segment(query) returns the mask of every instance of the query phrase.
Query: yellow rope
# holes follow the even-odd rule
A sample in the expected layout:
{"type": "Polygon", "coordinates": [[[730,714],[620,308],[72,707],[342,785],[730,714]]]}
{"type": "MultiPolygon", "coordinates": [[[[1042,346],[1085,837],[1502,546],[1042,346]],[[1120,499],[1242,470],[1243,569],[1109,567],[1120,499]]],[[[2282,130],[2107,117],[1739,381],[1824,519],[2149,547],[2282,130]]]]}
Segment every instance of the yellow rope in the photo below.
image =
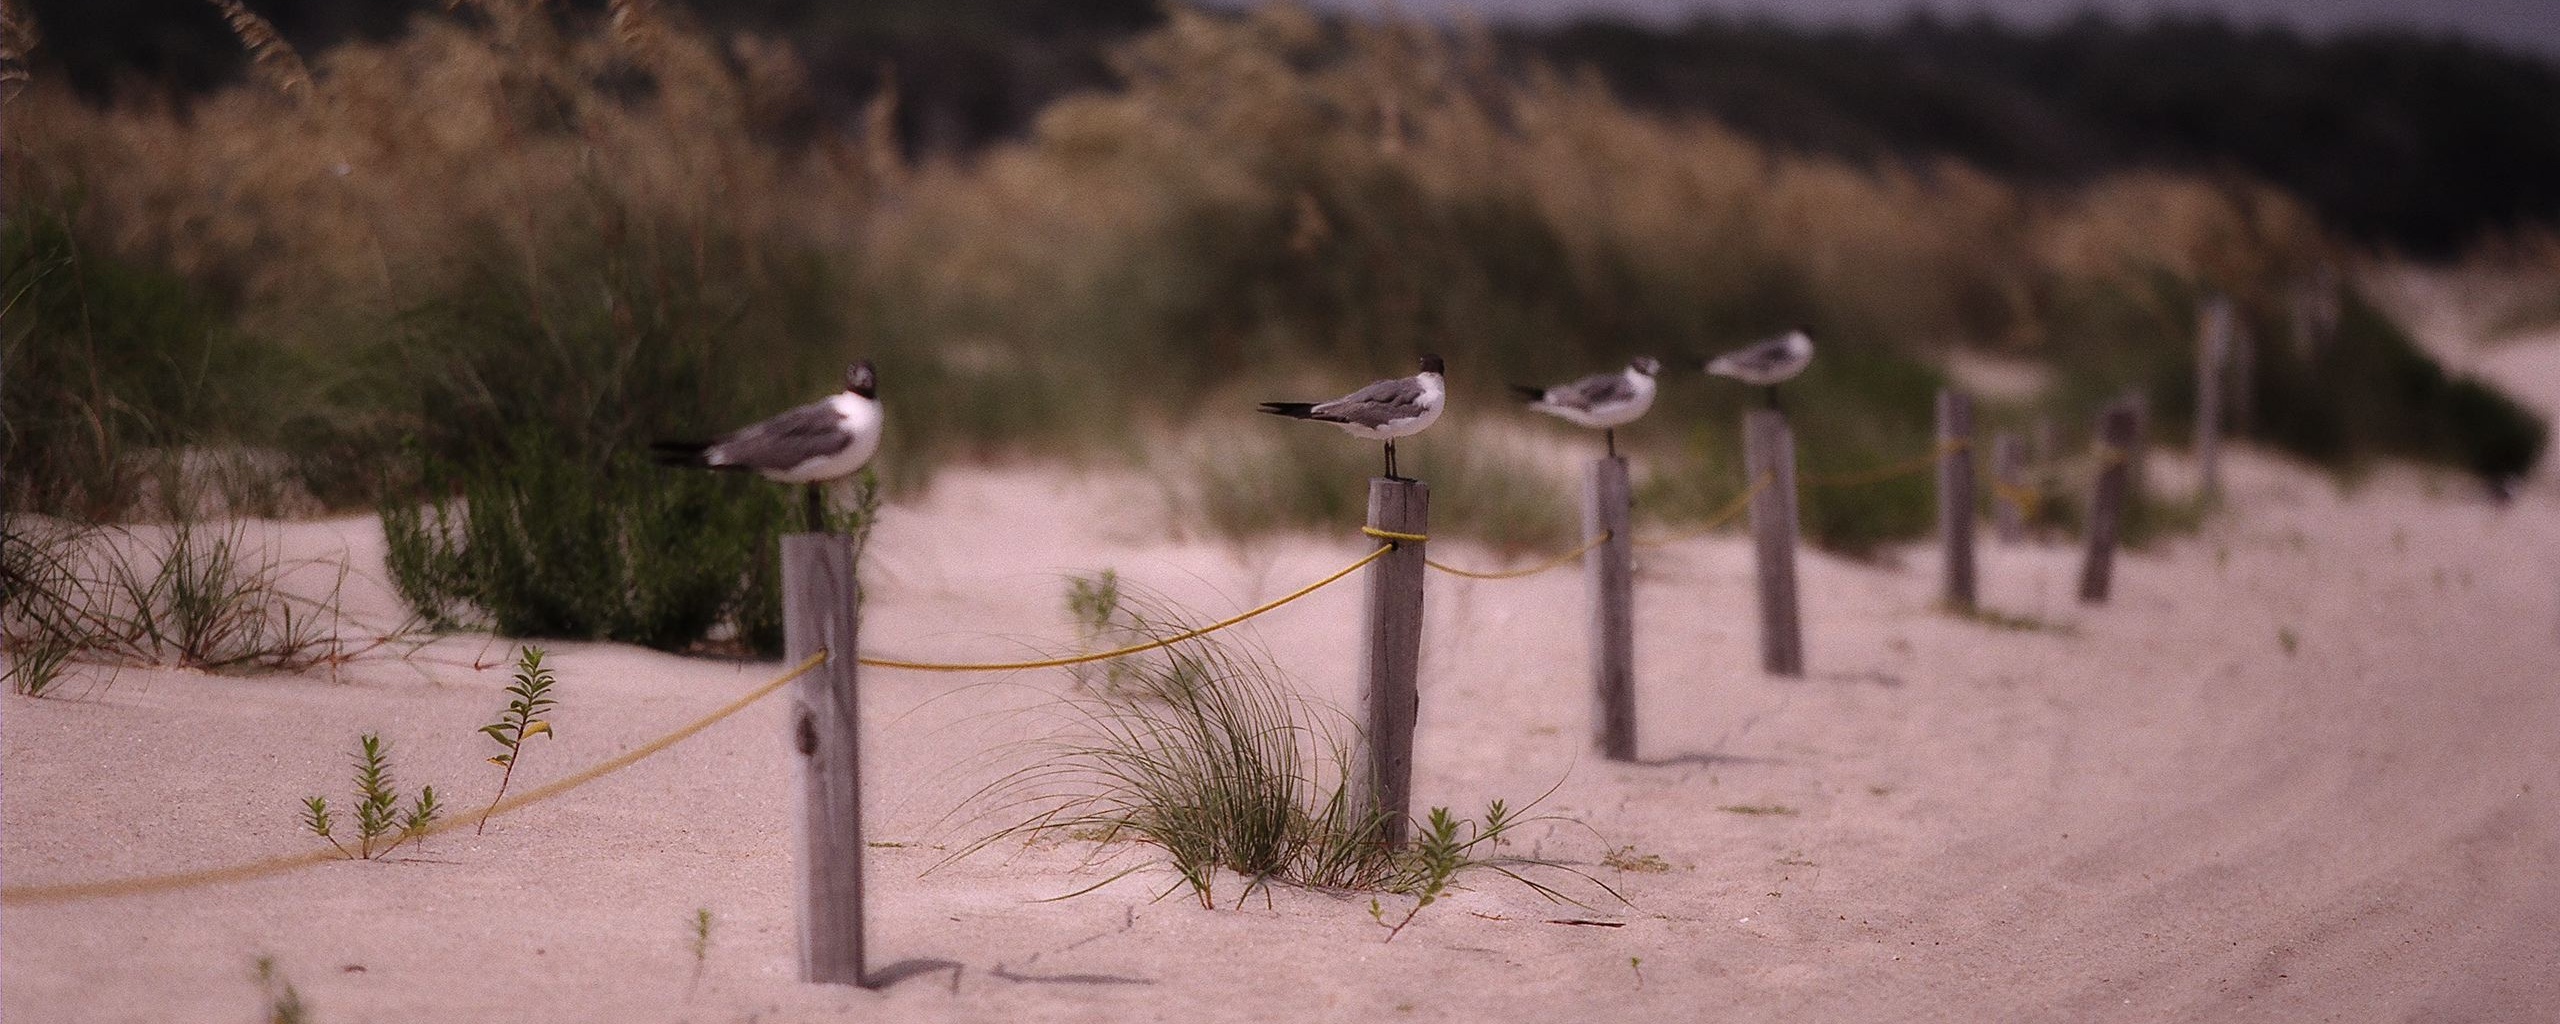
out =
{"type": "MultiPolygon", "coordinates": [[[[866,657],[858,659],[861,665],[872,667],[940,672],[994,672],[1059,667],[1111,659],[1165,647],[1232,626],[1299,599],[1354,572],[1394,549],[1392,544],[1381,547],[1340,570],[1285,596],[1222,621],[1187,631],[1178,635],[1112,651],[1023,662],[959,664],[928,663],[866,657]]],[[[1421,540],[1421,535],[1399,535],[1401,538],[1421,540]]]]}
{"type": "MultiPolygon", "coordinates": [[[[100,882],[0,887],[0,904],[13,905],[58,902],[178,890],[273,875],[346,857],[333,848],[220,868],[100,882]]],[[[826,662],[828,654],[822,649],[789,671],[724,706],[672,732],[577,773],[494,804],[485,814],[468,814],[451,818],[422,830],[415,838],[421,839],[480,822],[559,795],[638,762],[734,714],[826,662]]]]}
{"type": "Polygon", "coordinates": [[[1922,471],[1934,465],[1946,455],[1966,449],[1970,445],[1964,438],[1949,438],[1934,445],[1930,451],[1905,460],[1868,470],[1824,476],[1807,476],[1803,478],[1806,485],[1821,487],[1842,487],[1872,484],[1922,471]]]}
{"type": "Polygon", "coordinates": [[[1754,483],[1713,516],[1703,525],[1673,536],[1648,540],[1639,539],[1632,542],[1635,546],[1656,547],[1705,535],[1721,527],[1744,511],[1755,497],[1770,486],[1774,479],[1773,473],[1764,472],[1755,479],[1754,483]]]}
{"type": "Polygon", "coordinates": [[[1428,567],[1451,575],[1480,580],[1501,580],[1525,577],[1557,568],[1581,557],[1612,538],[1612,531],[1603,531],[1600,535],[1579,547],[1532,566],[1507,571],[1473,571],[1457,568],[1428,559],[1424,561],[1428,567]]]}
{"type": "Polygon", "coordinates": [[[1421,534],[1392,531],[1372,526],[1364,525],[1361,529],[1362,533],[1373,538],[1395,542],[1426,542],[1429,538],[1427,534],[1421,534]]]}
{"type": "Polygon", "coordinates": [[[1991,489],[1997,497],[2010,503],[2018,509],[2022,519],[2031,522],[2039,520],[2039,514],[2046,497],[2042,490],[2030,485],[2012,485],[1995,479],[1990,480],[1991,489]]]}

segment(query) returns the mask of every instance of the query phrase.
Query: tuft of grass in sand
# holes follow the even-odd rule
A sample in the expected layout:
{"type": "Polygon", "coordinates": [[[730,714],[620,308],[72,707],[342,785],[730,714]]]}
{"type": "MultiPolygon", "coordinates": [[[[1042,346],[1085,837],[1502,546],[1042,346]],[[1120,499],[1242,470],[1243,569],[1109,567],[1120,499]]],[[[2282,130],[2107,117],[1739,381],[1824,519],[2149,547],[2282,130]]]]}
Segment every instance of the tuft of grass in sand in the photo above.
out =
{"type": "Polygon", "coordinates": [[[1639,873],[1665,873],[1671,870],[1671,865],[1658,855],[1637,852],[1633,846],[1612,848],[1602,859],[1603,865],[1622,872],[1639,873]]]}
{"type": "Polygon", "coordinates": [[[1941,603],[1935,606],[1942,612],[1970,622],[1998,630],[2014,632],[2043,633],[2066,636],[2076,635],[2077,627],[2069,623],[2058,623],[2033,615],[2010,613],[1978,605],[1968,609],[1941,603]]]}
{"type": "Polygon", "coordinates": [[[330,566],[314,560],[285,560],[250,538],[245,520],[210,526],[183,519],[166,527],[98,527],[14,514],[0,535],[0,575],[7,585],[0,597],[0,639],[10,656],[8,676],[14,691],[37,697],[51,690],[71,661],[88,660],[118,665],[161,665],[211,671],[297,671],[323,665],[336,666],[407,642],[408,625],[394,627],[367,638],[347,635],[338,600],[349,571],[341,564],[327,594],[312,599],[288,592],[282,581],[290,574],[330,566]]]}
{"type": "Polygon", "coordinates": [[[1760,804],[1754,805],[1745,804],[1741,805],[1725,805],[1718,807],[1720,811],[1750,816],[1791,816],[1798,813],[1797,809],[1789,806],[1777,804],[1760,804]]]}
{"type": "MultiPolygon", "coordinates": [[[[1224,634],[1210,634],[1126,658],[1127,670],[1111,688],[1070,696],[1048,710],[1061,718],[1055,736],[1030,750],[1036,763],[1002,778],[973,800],[983,815],[1022,817],[961,849],[956,857],[1003,842],[1053,834],[1108,843],[1123,839],[1158,848],[1203,907],[1214,906],[1219,874],[1230,871],[1245,880],[1239,900],[1270,884],[1409,895],[1417,912],[1439,897],[1460,873],[1480,869],[1516,880],[1553,899],[1564,894],[1522,871],[1552,868],[1608,888],[1570,868],[1504,851],[1509,832],[1526,820],[1497,799],[1480,819],[1462,819],[1436,807],[1409,848],[1395,852],[1374,839],[1384,819],[1357,811],[1347,766],[1354,755],[1341,716],[1295,695],[1267,653],[1224,634]]],[[[1122,582],[1117,607],[1127,630],[1148,640],[1174,637],[1194,627],[1181,611],[1122,582]]]]}

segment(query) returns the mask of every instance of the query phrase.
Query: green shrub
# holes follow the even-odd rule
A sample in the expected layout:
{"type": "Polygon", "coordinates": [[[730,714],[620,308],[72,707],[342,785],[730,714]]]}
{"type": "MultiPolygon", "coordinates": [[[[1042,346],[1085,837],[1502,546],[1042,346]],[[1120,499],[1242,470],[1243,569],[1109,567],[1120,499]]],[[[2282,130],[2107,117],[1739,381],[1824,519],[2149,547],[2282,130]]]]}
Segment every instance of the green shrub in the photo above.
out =
{"type": "Polygon", "coordinates": [[[503,457],[489,457],[477,466],[455,467],[430,460],[420,475],[453,496],[419,505],[397,500],[383,505],[388,564],[395,587],[417,612],[442,628],[484,618],[496,631],[509,636],[615,640],[667,650],[684,650],[726,623],[745,647],[768,656],[780,649],[777,536],[798,523],[792,490],[747,477],[659,468],[625,452],[595,465],[562,456],[535,431],[519,431],[503,457]]]}
{"type": "MultiPolygon", "coordinates": [[[[105,256],[85,246],[68,213],[22,202],[0,228],[0,390],[0,465],[0,492],[6,507],[103,521],[135,511],[148,476],[175,470],[174,453],[188,444],[255,440],[272,403],[292,401],[272,384],[290,377],[291,359],[230,327],[226,314],[184,279],[157,267],[105,256]]],[[[164,503],[182,499],[163,486],[164,503]]]]}

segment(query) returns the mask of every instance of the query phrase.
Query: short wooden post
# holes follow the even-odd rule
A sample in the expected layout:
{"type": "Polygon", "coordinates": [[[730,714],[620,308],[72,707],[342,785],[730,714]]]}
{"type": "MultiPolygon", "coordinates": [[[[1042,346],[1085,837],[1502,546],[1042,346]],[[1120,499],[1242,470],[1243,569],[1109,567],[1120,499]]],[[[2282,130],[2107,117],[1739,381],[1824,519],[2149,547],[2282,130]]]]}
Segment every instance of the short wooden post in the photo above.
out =
{"type": "Polygon", "coordinates": [[[799,908],[801,978],[805,982],[865,985],[863,871],[857,684],[858,595],[853,538],[837,534],[799,533],[781,538],[786,656],[796,662],[824,649],[830,656],[825,664],[801,677],[792,687],[791,742],[798,757],[796,830],[800,835],[799,908]]]}
{"type": "Polygon", "coordinates": [[[1597,747],[1605,758],[1630,762],[1638,757],[1632,645],[1632,535],[1630,527],[1632,499],[1627,462],[1623,457],[1607,456],[1593,462],[1586,478],[1583,508],[1583,542],[1592,546],[1583,558],[1591,606],[1590,646],[1597,699],[1597,747]]]}
{"type": "Polygon", "coordinates": [[[2025,531],[2027,482],[2026,447],[2023,439],[2014,431],[2002,431],[1995,435],[1993,446],[1993,478],[1997,485],[1994,504],[1995,524],[1998,539],[2005,544],[2016,544],[2023,540],[2025,531]]]}
{"type": "Polygon", "coordinates": [[[2137,409],[2122,399],[2102,413],[2099,424],[2099,467],[2089,512],[2086,554],[2082,573],[2080,595],[2083,603],[2102,604],[2108,600],[2111,584],[2112,561],[2127,503],[2131,498],[2134,459],[2139,457],[2137,435],[2139,420],[2137,409]]]}
{"type": "Polygon", "coordinates": [[[1804,669],[1795,566],[1798,531],[1798,507],[1791,431],[1782,412],[1772,409],[1754,409],[1745,415],[1746,473],[1756,490],[1750,503],[1750,517],[1755,537],[1764,671],[1778,676],[1802,676],[1804,669]]]}
{"type": "MultiPolygon", "coordinates": [[[[1367,756],[1355,759],[1355,820],[1374,821],[1378,839],[1398,848],[1408,839],[1414,733],[1418,717],[1418,667],[1426,564],[1424,541],[1393,541],[1395,549],[1366,569],[1367,615],[1360,686],[1367,756]]],[[[1429,489],[1422,481],[1371,479],[1367,525],[1386,532],[1427,536],[1429,489]]]]}
{"type": "Polygon", "coordinates": [[[2246,322],[2234,321],[2231,331],[2227,378],[2227,436],[2236,439],[2246,439],[2254,427],[2254,383],[2256,352],[2256,336],[2246,322]]]}
{"type": "Polygon", "coordinates": [[[1975,519],[1976,500],[1972,450],[1973,412],[1970,397],[1950,389],[1941,389],[1936,403],[1938,524],[1943,548],[1943,577],[1942,600],[1952,608],[1967,612],[1976,608],[1975,519]]]}
{"type": "Polygon", "coordinates": [[[2205,303],[2199,315],[2194,441],[2194,449],[2199,465],[2201,495],[2209,501],[2220,495],[2219,448],[2222,418],[2226,399],[2223,390],[2233,314],[2230,300],[2217,296],[2205,303]]]}

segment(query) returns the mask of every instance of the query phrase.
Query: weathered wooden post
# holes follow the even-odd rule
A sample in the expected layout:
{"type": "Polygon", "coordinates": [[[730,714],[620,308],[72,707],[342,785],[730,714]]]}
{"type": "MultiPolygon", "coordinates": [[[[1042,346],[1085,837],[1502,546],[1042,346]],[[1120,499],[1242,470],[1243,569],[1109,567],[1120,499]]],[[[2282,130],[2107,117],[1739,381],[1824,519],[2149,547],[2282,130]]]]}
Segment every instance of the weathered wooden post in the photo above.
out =
{"type": "Polygon", "coordinates": [[[829,659],[793,684],[790,729],[798,761],[796,830],[800,835],[799,908],[801,979],[806,982],[865,985],[862,836],[857,685],[858,592],[853,538],[839,534],[799,533],[781,538],[786,657],[797,662],[825,649],[829,659]]]}
{"type": "Polygon", "coordinates": [[[1746,471],[1754,490],[1750,504],[1750,516],[1755,538],[1764,671],[1774,675],[1801,676],[1804,671],[1795,564],[1798,529],[1798,507],[1791,431],[1782,411],[1756,408],[1745,415],[1746,471]]]}
{"type": "Polygon", "coordinates": [[[2014,431],[2002,431],[1995,435],[1993,446],[1993,478],[1996,484],[1994,508],[1997,537],[2003,544],[2017,544],[2023,539],[2028,511],[2025,496],[2027,492],[2026,447],[2022,438],[2014,431]]]}
{"type": "MultiPolygon", "coordinates": [[[[1364,736],[1368,755],[1354,760],[1354,820],[1374,821],[1378,840],[1400,848],[1408,839],[1413,745],[1418,713],[1417,683],[1426,563],[1425,542],[1416,540],[1392,540],[1395,549],[1366,569],[1367,624],[1362,661],[1361,702],[1365,709],[1364,736]]],[[[1418,480],[1371,479],[1367,525],[1379,531],[1420,536],[1428,534],[1429,487],[1418,480]]]]}
{"type": "Polygon", "coordinates": [[[1586,478],[1583,508],[1583,542],[1591,546],[1583,557],[1591,605],[1590,647],[1597,698],[1597,746],[1604,758],[1630,762],[1638,757],[1632,646],[1632,533],[1630,527],[1632,499],[1626,459],[1609,455],[1593,462],[1586,478]]]}
{"type": "Polygon", "coordinates": [[[2256,336],[2246,322],[2235,320],[2232,327],[2228,360],[2228,413],[2227,435],[2235,439],[2246,439],[2254,426],[2254,381],[2256,354],[2256,336]]]}
{"type": "Polygon", "coordinates": [[[2134,460],[2139,458],[2138,411],[2129,401],[2119,400],[2100,414],[2098,450],[2099,466],[2089,512],[2086,554],[2081,579],[2080,599],[2086,604],[2104,604],[2109,598],[2112,562],[2135,471],[2134,460]]]}
{"type": "Polygon", "coordinates": [[[1974,525],[1976,502],[1972,452],[1973,412],[1970,397],[1950,389],[1941,389],[1936,402],[1938,523],[1943,549],[1943,576],[1942,601],[1955,610],[1970,612],[1977,606],[1974,525]]]}
{"type": "Polygon", "coordinates": [[[2216,296],[2206,302],[2199,313],[2194,448],[2200,471],[2200,494],[2209,502],[2220,495],[2219,444],[2225,397],[2223,389],[2233,315],[2231,303],[2227,297],[2216,296]]]}

